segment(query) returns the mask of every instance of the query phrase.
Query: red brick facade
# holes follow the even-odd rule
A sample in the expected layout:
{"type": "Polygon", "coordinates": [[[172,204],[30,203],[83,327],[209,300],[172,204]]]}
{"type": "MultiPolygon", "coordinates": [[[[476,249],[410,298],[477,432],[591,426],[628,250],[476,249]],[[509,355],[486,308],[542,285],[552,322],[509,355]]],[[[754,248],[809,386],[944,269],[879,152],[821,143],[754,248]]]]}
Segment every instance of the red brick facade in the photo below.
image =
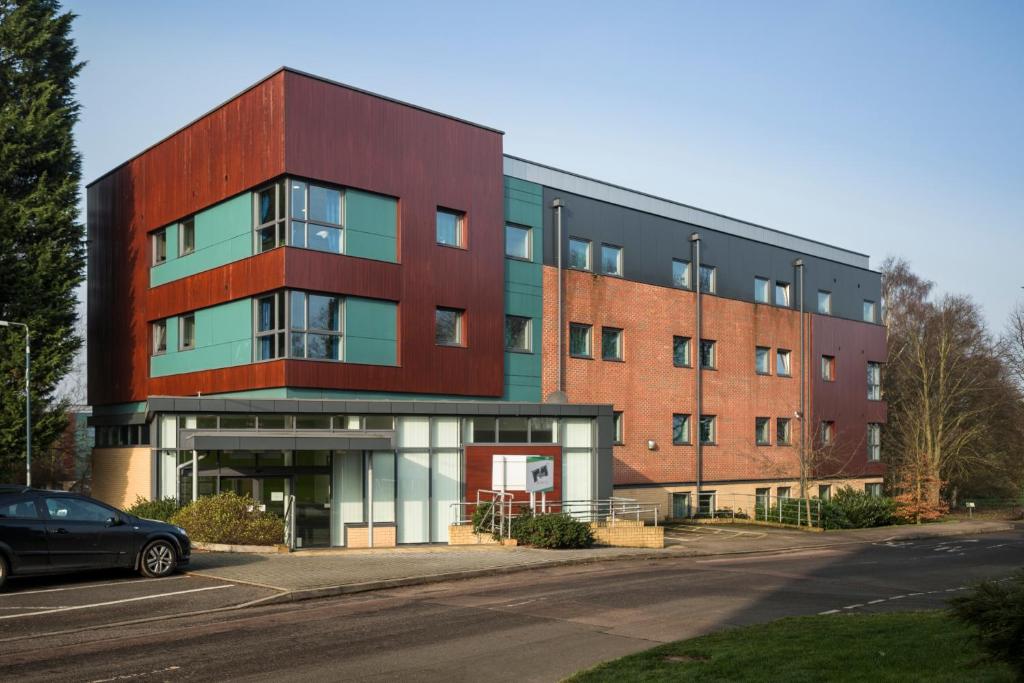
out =
{"type": "MultiPolygon", "coordinates": [[[[618,486],[691,482],[696,479],[695,365],[698,358],[694,292],[575,271],[565,271],[565,345],[568,350],[568,326],[572,322],[591,324],[593,359],[565,358],[565,389],[571,402],[609,403],[623,413],[623,444],[614,447],[614,484],[618,486]],[[601,326],[623,329],[623,362],[601,360],[601,326]],[[672,444],[673,413],[691,414],[690,445],[672,444]],[[673,366],[673,335],[691,338],[690,368],[673,366]],[[649,439],[657,443],[653,451],[648,448],[649,439]]],[[[792,479],[799,476],[800,421],[794,417],[800,406],[800,313],[765,304],[753,304],[705,294],[703,298],[703,338],[716,341],[716,369],[703,371],[703,414],[716,416],[716,444],[703,446],[703,481],[769,480],[792,479]],[[760,375],[755,371],[755,346],[770,347],[770,375],[760,375]],[[771,445],[756,445],[755,418],[770,417],[771,445]],[[777,445],[776,418],[791,419],[791,445],[777,445]],[[776,356],[779,349],[791,351],[791,373],[787,378],[776,374],[776,356]]],[[[557,300],[557,269],[544,267],[544,320],[543,391],[545,395],[557,388],[557,300]]],[[[808,313],[807,348],[811,349],[811,317],[808,313]]],[[[815,366],[809,363],[807,383],[810,387],[815,366]]],[[[863,456],[853,469],[864,472],[863,456]]],[[[849,466],[843,475],[854,476],[849,466]]],[[[853,391],[862,396],[860,384],[853,391]]]]}

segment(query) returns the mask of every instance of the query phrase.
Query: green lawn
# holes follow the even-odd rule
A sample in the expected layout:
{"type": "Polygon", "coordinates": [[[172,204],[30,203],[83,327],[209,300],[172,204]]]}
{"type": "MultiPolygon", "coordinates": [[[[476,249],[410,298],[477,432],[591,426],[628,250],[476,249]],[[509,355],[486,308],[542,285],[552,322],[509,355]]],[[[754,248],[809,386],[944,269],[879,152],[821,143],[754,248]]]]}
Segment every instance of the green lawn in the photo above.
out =
{"type": "Polygon", "coordinates": [[[844,614],[791,618],[768,624],[734,629],[698,638],[671,643],[613,661],[579,673],[569,679],[572,683],[602,681],[781,681],[788,683],[803,681],[949,681],[1014,681],[1010,668],[988,659],[972,638],[972,630],[940,611],[893,614],[854,615],[844,614]]]}

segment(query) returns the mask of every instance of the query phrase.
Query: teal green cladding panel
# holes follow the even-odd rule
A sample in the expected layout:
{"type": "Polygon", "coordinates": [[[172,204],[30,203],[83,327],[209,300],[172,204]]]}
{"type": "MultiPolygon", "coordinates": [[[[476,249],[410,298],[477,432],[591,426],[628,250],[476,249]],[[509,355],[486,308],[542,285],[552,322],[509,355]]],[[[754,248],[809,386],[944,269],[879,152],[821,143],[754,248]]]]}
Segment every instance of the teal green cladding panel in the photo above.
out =
{"type": "Polygon", "coordinates": [[[505,221],[531,228],[532,257],[530,261],[509,258],[505,258],[505,314],[530,318],[532,322],[532,353],[505,352],[505,365],[504,400],[537,402],[541,400],[541,354],[543,297],[542,286],[543,204],[543,191],[540,185],[505,176],[505,221]]]}
{"type": "Polygon", "coordinates": [[[252,202],[251,193],[244,193],[198,213],[194,216],[195,224],[195,251],[185,256],[178,256],[179,223],[168,227],[168,260],[164,263],[151,268],[150,286],[156,286],[246,258],[253,254],[252,202]]]}
{"type": "Polygon", "coordinates": [[[249,298],[200,310],[195,312],[195,347],[187,350],[179,350],[180,344],[178,317],[167,319],[167,353],[151,357],[151,376],[155,377],[245,364],[252,362],[252,303],[249,298]]]}
{"type": "Polygon", "coordinates": [[[348,189],[345,194],[346,220],[345,252],[349,255],[391,262],[397,261],[397,201],[390,197],[348,189]]]}
{"type": "Polygon", "coordinates": [[[351,363],[383,365],[397,365],[397,304],[393,302],[352,297],[347,297],[345,301],[345,361],[351,363]]]}

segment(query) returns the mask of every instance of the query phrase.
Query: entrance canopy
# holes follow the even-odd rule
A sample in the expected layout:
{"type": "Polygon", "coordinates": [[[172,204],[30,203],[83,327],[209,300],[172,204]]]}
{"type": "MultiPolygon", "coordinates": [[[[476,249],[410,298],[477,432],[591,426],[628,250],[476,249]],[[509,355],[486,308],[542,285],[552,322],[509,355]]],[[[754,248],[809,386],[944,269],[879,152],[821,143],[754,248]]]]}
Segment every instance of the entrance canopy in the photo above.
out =
{"type": "Polygon", "coordinates": [[[365,432],[354,434],[327,434],[321,431],[285,430],[270,432],[199,430],[182,429],[179,433],[180,449],[209,451],[216,450],[391,450],[395,449],[395,431],[365,432]]]}

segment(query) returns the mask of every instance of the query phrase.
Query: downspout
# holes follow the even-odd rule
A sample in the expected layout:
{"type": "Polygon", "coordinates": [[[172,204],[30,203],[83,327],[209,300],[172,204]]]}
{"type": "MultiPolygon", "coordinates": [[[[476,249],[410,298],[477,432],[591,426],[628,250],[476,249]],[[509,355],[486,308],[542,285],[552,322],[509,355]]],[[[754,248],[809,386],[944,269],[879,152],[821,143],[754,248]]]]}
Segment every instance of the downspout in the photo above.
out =
{"type": "Polygon", "coordinates": [[[702,297],[700,277],[700,238],[699,233],[693,232],[690,237],[694,252],[694,267],[696,299],[696,324],[697,354],[695,380],[695,420],[697,429],[696,440],[696,486],[697,496],[696,505],[699,512],[701,491],[702,487],[703,453],[700,429],[702,409],[702,369],[701,356],[702,334],[702,297]]]}
{"type": "Polygon", "coordinates": [[[800,422],[801,431],[800,440],[800,479],[801,497],[807,498],[807,473],[806,450],[806,418],[805,414],[806,406],[806,357],[805,340],[804,281],[804,263],[802,258],[797,258],[792,265],[798,269],[799,277],[799,310],[800,332],[800,422]]]}
{"type": "Polygon", "coordinates": [[[563,257],[562,202],[559,197],[552,200],[552,207],[555,212],[556,242],[557,304],[557,328],[556,339],[557,349],[556,390],[547,396],[547,401],[553,403],[566,403],[567,399],[564,389],[564,326],[563,257]]]}

